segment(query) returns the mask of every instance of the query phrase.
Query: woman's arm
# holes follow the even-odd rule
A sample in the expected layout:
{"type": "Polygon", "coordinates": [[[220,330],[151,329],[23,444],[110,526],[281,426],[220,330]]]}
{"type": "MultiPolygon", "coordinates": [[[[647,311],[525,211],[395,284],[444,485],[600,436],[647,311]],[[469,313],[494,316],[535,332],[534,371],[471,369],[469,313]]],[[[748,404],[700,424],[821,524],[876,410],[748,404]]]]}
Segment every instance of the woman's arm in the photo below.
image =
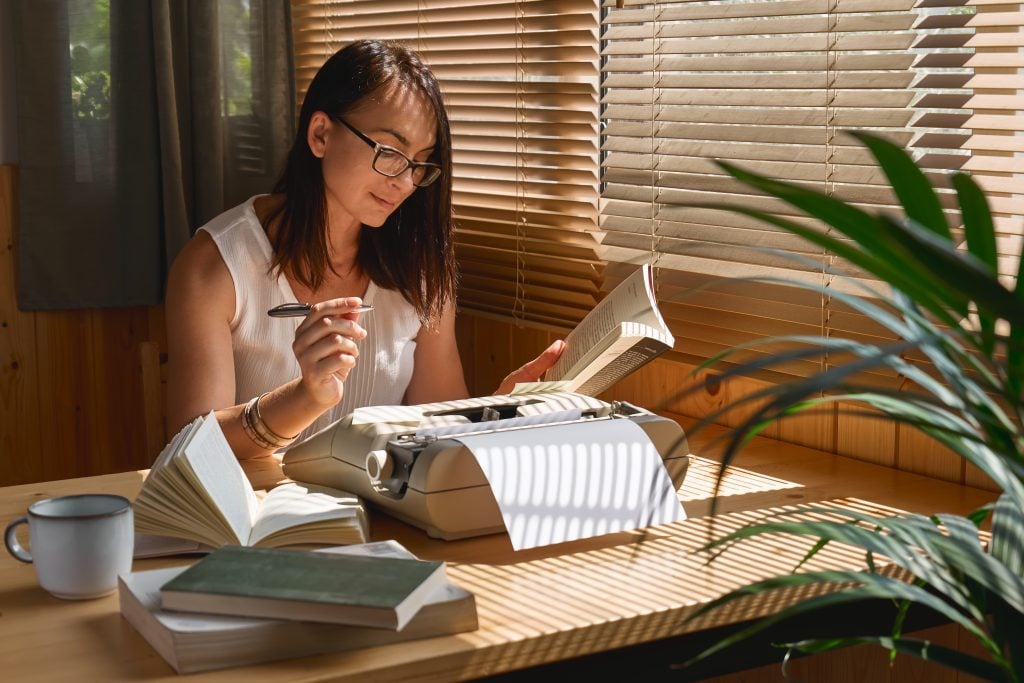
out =
{"type": "MultiPolygon", "coordinates": [[[[235,304],[234,284],[217,248],[207,233],[200,231],[187,245],[175,261],[170,273],[166,302],[166,315],[168,335],[168,427],[172,434],[196,417],[214,410],[230,445],[239,459],[259,456],[270,452],[248,437],[242,425],[243,404],[235,404],[235,371],[230,326],[235,304]]],[[[297,330],[293,350],[302,371],[301,376],[272,390],[259,403],[261,418],[274,433],[285,436],[297,434],[326,410],[342,399],[344,379],[355,364],[358,351],[353,340],[365,337],[365,331],[357,325],[350,309],[360,302],[356,299],[338,299],[318,304],[297,330]]]]}
{"type": "Polygon", "coordinates": [[[464,377],[464,373],[457,346],[455,331],[455,306],[450,304],[445,308],[437,325],[432,328],[422,327],[416,339],[413,374],[406,392],[404,401],[407,405],[411,405],[465,398],[469,396],[464,377]]]}

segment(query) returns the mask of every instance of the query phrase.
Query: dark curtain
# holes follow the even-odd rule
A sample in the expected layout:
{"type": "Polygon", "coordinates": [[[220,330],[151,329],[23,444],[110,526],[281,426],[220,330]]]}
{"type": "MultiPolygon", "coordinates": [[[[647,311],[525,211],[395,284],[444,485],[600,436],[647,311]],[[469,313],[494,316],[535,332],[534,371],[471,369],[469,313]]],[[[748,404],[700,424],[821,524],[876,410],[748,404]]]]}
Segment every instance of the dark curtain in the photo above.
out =
{"type": "Polygon", "coordinates": [[[197,227],[227,208],[257,193],[269,192],[286,154],[294,130],[295,102],[289,2],[285,0],[13,0],[19,160],[19,212],[16,250],[19,307],[28,310],[150,305],[161,302],[168,265],[197,227]]]}

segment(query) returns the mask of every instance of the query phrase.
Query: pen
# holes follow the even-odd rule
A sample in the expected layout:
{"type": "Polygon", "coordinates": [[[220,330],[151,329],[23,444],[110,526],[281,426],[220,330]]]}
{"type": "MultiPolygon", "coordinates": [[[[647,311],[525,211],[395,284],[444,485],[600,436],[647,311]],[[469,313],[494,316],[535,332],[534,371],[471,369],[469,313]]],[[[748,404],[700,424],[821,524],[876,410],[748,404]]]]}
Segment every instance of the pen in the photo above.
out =
{"type": "MultiPolygon", "coordinates": [[[[311,309],[311,305],[298,303],[286,303],[273,307],[267,311],[268,316],[273,317],[302,317],[308,315],[311,309]]],[[[369,304],[365,304],[355,308],[350,312],[361,313],[365,313],[373,310],[373,306],[369,304]]]]}

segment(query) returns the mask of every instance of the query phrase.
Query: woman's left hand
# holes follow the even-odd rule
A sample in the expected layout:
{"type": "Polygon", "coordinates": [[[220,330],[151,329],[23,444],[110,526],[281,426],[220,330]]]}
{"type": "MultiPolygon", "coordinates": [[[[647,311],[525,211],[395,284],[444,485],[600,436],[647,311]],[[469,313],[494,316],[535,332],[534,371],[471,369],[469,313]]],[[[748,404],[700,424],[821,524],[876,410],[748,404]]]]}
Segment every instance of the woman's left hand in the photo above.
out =
{"type": "Polygon", "coordinates": [[[537,357],[506,376],[494,394],[499,395],[507,394],[511,392],[517,383],[539,381],[545,372],[555,364],[565,349],[565,343],[562,339],[554,342],[537,357]]]}

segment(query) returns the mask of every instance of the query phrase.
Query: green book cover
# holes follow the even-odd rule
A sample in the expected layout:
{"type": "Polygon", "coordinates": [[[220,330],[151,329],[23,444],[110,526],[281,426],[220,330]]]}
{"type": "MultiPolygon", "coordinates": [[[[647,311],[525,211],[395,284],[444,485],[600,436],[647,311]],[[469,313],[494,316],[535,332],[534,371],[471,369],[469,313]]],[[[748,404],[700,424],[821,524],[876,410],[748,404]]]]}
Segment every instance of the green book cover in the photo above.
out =
{"type": "Polygon", "coordinates": [[[443,562],[373,556],[341,555],[292,550],[231,546],[222,546],[163,586],[161,594],[164,607],[194,611],[330,621],[401,628],[437,584],[445,581],[443,562]]]}

